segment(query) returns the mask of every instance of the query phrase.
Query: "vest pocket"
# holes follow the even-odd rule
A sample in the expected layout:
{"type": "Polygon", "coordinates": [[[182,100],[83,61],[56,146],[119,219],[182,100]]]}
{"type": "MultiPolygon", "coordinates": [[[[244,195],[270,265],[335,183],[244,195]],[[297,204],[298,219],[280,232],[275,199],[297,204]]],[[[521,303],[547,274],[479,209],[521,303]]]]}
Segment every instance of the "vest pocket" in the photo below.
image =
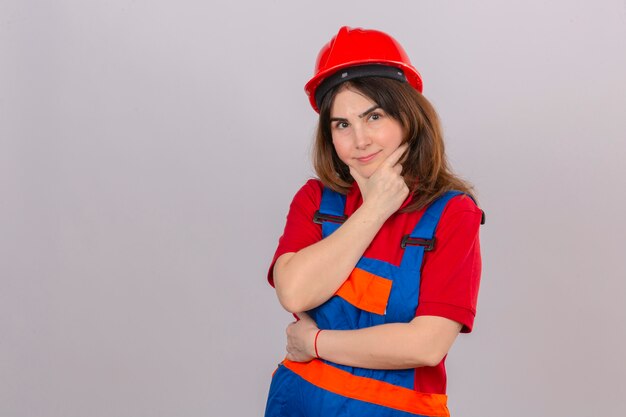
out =
{"type": "Polygon", "coordinates": [[[391,291],[393,281],[373,274],[360,268],[355,268],[348,278],[336,292],[335,295],[343,299],[352,305],[362,310],[375,314],[384,315],[386,312],[388,302],[391,291]]]}

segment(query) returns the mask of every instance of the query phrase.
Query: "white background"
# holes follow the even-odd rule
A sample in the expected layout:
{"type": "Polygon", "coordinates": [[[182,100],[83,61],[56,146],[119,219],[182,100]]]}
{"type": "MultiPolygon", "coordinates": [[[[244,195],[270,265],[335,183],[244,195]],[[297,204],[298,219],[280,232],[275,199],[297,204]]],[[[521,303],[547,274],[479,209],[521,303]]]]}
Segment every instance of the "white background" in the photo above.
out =
{"type": "Polygon", "coordinates": [[[310,1],[0,0],[0,417],[261,416],[271,373],[284,354],[284,328],[292,317],[281,309],[265,279],[291,197],[312,173],[309,156],[316,115],[309,106],[302,87],[312,74],[316,53],[343,25],[381,29],[401,42],[424,77],[424,94],[435,104],[443,120],[450,159],[457,172],[474,183],[488,222],[481,230],[484,268],[475,332],[459,337],[448,358],[450,408],[454,417],[620,415],[626,393],[626,337],[625,186],[626,164],[626,0],[463,1],[310,1]]]}

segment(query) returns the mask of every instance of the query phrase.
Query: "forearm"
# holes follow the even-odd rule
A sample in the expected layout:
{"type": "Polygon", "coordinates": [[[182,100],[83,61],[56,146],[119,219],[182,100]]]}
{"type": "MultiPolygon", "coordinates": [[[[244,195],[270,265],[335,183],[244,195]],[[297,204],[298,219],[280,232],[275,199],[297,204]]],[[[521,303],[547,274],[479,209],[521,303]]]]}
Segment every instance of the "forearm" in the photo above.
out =
{"type": "Polygon", "coordinates": [[[297,312],[306,311],[321,304],[330,298],[344,282],[384,223],[388,216],[377,214],[376,210],[372,210],[363,204],[336,231],[326,238],[293,254],[285,254],[278,259],[274,268],[274,281],[278,297],[284,308],[291,312],[297,312]]]}
{"type": "Polygon", "coordinates": [[[392,323],[362,329],[341,331],[325,330],[320,333],[317,343],[318,352],[321,358],[343,365],[373,369],[406,369],[424,366],[436,366],[447,353],[462,327],[459,323],[440,317],[419,317],[410,323],[392,323]]]}

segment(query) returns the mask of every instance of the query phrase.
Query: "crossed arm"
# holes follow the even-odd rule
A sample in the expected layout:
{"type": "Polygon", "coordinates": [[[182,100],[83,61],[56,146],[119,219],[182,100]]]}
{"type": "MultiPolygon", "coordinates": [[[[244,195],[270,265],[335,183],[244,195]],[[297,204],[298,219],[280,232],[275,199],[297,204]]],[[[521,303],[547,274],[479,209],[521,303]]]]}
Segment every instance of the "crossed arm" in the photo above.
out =
{"type": "MultiPolygon", "coordinates": [[[[446,318],[434,316],[418,316],[409,323],[392,323],[355,330],[325,330],[318,335],[317,346],[319,357],[343,365],[375,369],[405,369],[426,366],[436,366],[444,358],[462,327],[460,323],[446,318]]],[[[305,362],[315,358],[314,340],[318,329],[313,320],[304,313],[299,313],[300,320],[287,326],[287,358],[294,361],[305,362]]]]}
{"type": "MultiPolygon", "coordinates": [[[[343,283],[384,223],[400,206],[408,194],[408,190],[400,174],[402,168],[397,162],[404,149],[400,148],[385,161],[374,175],[366,179],[351,171],[360,188],[364,202],[342,226],[325,239],[294,253],[285,253],[277,259],[274,268],[274,282],[279,300],[285,309],[298,315],[300,320],[287,326],[287,358],[299,362],[308,361],[315,357],[314,341],[318,329],[314,321],[304,313],[328,300],[343,283]]],[[[402,369],[437,365],[447,353],[462,327],[459,322],[436,316],[418,316],[409,323],[386,324],[358,330],[326,330],[319,334],[317,342],[318,353],[321,358],[345,365],[376,369],[402,369]]]]}

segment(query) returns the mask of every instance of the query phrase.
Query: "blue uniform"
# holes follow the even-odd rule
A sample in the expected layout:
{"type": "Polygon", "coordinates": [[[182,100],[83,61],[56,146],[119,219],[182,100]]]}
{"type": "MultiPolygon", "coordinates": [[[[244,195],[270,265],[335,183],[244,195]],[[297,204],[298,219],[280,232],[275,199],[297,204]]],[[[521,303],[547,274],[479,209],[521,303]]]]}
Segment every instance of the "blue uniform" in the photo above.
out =
{"type": "MultiPolygon", "coordinates": [[[[297,363],[286,360],[281,363],[273,376],[265,413],[266,417],[290,416],[294,417],[364,416],[449,416],[446,394],[421,393],[414,390],[414,369],[398,370],[377,370],[346,366],[323,360],[315,359],[307,363],[297,363]]],[[[375,259],[362,257],[351,274],[338,291],[326,302],[308,312],[321,330],[348,330],[364,328],[387,323],[408,323],[414,318],[418,303],[420,283],[420,272],[425,250],[431,250],[437,225],[448,200],[462,192],[451,191],[436,200],[428,207],[410,235],[405,236],[401,242],[390,242],[404,247],[404,254],[399,266],[375,259]]],[[[327,237],[340,226],[344,218],[345,196],[325,188],[317,218],[322,225],[322,238],[327,237]]]]}

